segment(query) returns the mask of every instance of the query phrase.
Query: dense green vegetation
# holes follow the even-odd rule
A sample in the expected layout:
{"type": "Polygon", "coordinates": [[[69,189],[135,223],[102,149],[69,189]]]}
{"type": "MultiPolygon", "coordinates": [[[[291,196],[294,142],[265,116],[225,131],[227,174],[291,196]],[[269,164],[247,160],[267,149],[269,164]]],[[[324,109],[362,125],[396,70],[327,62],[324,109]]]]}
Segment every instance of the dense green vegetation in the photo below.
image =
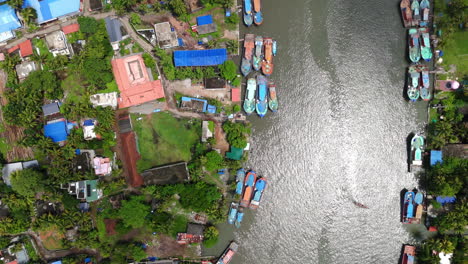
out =
{"type": "Polygon", "coordinates": [[[223,130],[224,130],[226,134],[226,138],[229,144],[237,148],[245,148],[247,145],[247,135],[251,133],[251,131],[249,127],[244,124],[240,123],[226,122],[223,125],[223,130]]]}

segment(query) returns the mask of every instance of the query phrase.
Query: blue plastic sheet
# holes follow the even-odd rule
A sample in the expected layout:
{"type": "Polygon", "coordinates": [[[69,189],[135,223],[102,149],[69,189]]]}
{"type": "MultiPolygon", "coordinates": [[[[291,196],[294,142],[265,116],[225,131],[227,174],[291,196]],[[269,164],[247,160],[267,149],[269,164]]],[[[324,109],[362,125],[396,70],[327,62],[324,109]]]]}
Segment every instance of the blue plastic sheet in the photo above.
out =
{"type": "Polygon", "coordinates": [[[227,60],[227,49],[210,49],[208,50],[188,50],[174,51],[174,62],[176,67],[191,66],[208,66],[219,65],[223,63],[227,60]]]}

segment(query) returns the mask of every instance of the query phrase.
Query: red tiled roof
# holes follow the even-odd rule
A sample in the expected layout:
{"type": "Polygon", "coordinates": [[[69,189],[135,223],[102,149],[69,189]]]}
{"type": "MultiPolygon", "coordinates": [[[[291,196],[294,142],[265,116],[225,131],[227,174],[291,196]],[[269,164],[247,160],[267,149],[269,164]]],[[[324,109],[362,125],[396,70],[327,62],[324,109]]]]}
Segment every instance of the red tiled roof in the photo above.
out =
{"type": "Polygon", "coordinates": [[[231,100],[234,102],[239,102],[241,101],[241,97],[240,90],[239,88],[234,88],[232,89],[231,90],[231,100]]]}
{"type": "Polygon", "coordinates": [[[165,96],[163,88],[160,80],[150,81],[148,72],[147,71],[142,56],[140,54],[112,60],[113,73],[120,91],[120,97],[118,101],[119,108],[124,108],[136,105],[138,105],[161,98],[165,96]]]}
{"type": "Polygon", "coordinates": [[[73,32],[78,32],[80,28],[78,23],[74,23],[76,24],[72,24],[67,26],[62,27],[62,31],[66,34],[75,33],[73,32]]]}
{"type": "Polygon", "coordinates": [[[10,53],[14,52],[19,49],[20,51],[20,56],[23,57],[29,56],[33,54],[33,49],[32,45],[31,40],[27,40],[23,42],[9,49],[8,48],[8,53],[10,53]]]}

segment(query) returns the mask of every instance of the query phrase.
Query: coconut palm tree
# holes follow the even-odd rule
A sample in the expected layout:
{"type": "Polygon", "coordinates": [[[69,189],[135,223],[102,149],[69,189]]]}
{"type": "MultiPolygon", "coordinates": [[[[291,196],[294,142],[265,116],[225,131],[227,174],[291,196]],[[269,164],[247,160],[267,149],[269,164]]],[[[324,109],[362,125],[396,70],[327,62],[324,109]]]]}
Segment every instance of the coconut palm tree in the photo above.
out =
{"type": "Polygon", "coordinates": [[[22,11],[20,13],[22,17],[28,26],[29,25],[37,18],[37,13],[35,9],[31,7],[29,7],[22,9],[22,11]]]}
{"type": "Polygon", "coordinates": [[[15,9],[20,10],[23,5],[24,0],[10,0],[6,3],[10,6],[15,9]]]}

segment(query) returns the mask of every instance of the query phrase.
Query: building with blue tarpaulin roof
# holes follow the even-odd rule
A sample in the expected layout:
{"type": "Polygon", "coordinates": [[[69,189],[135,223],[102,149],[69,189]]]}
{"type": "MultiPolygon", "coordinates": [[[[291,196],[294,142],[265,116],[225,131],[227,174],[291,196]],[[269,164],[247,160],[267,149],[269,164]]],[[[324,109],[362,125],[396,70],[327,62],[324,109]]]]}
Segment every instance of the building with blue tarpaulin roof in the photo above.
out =
{"type": "Polygon", "coordinates": [[[203,99],[194,98],[188,97],[182,97],[181,99],[180,108],[183,110],[198,112],[202,112],[202,113],[206,112],[208,104],[208,101],[203,99]]]}
{"type": "Polygon", "coordinates": [[[217,110],[216,106],[212,105],[208,105],[207,108],[207,113],[214,114],[216,113],[216,108],[217,110]]]}
{"type": "MultiPolygon", "coordinates": [[[[14,9],[7,4],[4,4],[0,5],[0,42],[2,42],[12,38],[15,36],[13,32],[12,31],[16,29],[21,27],[21,24],[18,18],[14,9]]],[[[1,4],[7,0],[0,0],[1,4]]]]}
{"type": "Polygon", "coordinates": [[[67,15],[71,15],[80,12],[80,0],[25,0],[22,8],[30,7],[34,8],[37,13],[37,20],[39,24],[47,22],[67,15]]]}
{"type": "Polygon", "coordinates": [[[430,165],[433,166],[437,164],[438,163],[442,163],[442,151],[435,150],[431,150],[430,155],[430,165]]]}
{"type": "Polygon", "coordinates": [[[65,121],[57,121],[59,122],[50,123],[44,126],[44,135],[49,138],[51,138],[53,142],[61,142],[67,140],[68,134],[67,122],[65,121]]]}
{"type": "Polygon", "coordinates": [[[196,18],[197,22],[198,27],[199,26],[203,25],[212,24],[213,22],[212,16],[210,15],[206,15],[204,16],[200,16],[196,18]]]}
{"type": "Polygon", "coordinates": [[[190,50],[174,51],[174,62],[176,67],[191,66],[210,66],[219,65],[223,63],[227,60],[227,49],[209,49],[207,50],[190,50]]]}

